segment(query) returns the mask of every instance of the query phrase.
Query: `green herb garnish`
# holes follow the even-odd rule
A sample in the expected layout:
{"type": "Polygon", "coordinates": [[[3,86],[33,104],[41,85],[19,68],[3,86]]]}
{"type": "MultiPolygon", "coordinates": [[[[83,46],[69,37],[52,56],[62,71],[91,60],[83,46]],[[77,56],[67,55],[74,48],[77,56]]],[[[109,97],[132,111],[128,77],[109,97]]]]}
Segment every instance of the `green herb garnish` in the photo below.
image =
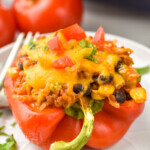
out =
{"type": "Polygon", "coordinates": [[[1,126],[0,129],[0,133],[5,127],[5,126],[1,126]]]}
{"type": "Polygon", "coordinates": [[[146,67],[139,68],[135,68],[136,72],[140,75],[143,75],[149,72],[150,70],[150,66],[146,66],[146,67]]]}
{"type": "Polygon", "coordinates": [[[9,136],[7,133],[1,132],[0,131],[0,135],[3,136],[9,136]]]}
{"type": "Polygon", "coordinates": [[[47,46],[45,46],[44,49],[46,51],[48,51],[49,47],[47,46]]]}
{"type": "Polygon", "coordinates": [[[83,39],[77,44],[83,48],[91,48],[95,46],[89,43],[83,39]]]}
{"type": "Polygon", "coordinates": [[[16,125],[16,122],[14,122],[10,125],[13,127],[17,126],[16,125]]]}
{"type": "Polygon", "coordinates": [[[137,79],[138,82],[141,82],[141,77],[142,79],[141,74],[137,79]]]}
{"type": "Polygon", "coordinates": [[[4,88],[4,83],[1,83],[0,87],[3,88],[4,88]]]}
{"type": "Polygon", "coordinates": [[[10,135],[6,140],[6,142],[2,144],[0,144],[0,150],[16,150],[16,142],[13,136],[14,135],[10,135]]]}
{"type": "Polygon", "coordinates": [[[73,46],[72,45],[70,49],[73,49],[75,47],[73,46]]]}
{"type": "Polygon", "coordinates": [[[9,135],[1,131],[5,128],[5,126],[1,126],[0,129],[0,135],[7,136],[9,135]]]}
{"type": "Polygon", "coordinates": [[[94,57],[90,55],[89,57],[84,57],[87,59],[94,62],[94,63],[98,63],[98,60],[94,57]]]}
{"type": "Polygon", "coordinates": [[[37,48],[36,46],[38,45],[34,43],[33,40],[34,39],[31,39],[28,45],[28,49],[32,49],[33,50],[37,48]]]}
{"type": "Polygon", "coordinates": [[[96,48],[93,48],[93,50],[90,55],[91,56],[85,57],[85,58],[89,60],[95,62],[93,63],[98,63],[98,60],[94,57],[93,57],[96,53],[96,48]]]}
{"type": "Polygon", "coordinates": [[[91,54],[92,56],[96,54],[96,50],[98,49],[94,48],[93,49],[93,50],[91,54]]]}
{"type": "Polygon", "coordinates": [[[147,67],[138,68],[134,68],[139,75],[140,75],[137,80],[138,80],[139,83],[141,80],[141,76],[149,72],[150,70],[150,66],[145,66],[147,67]]]}
{"type": "Polygon", "coordinates": [[[3,112],[0,112],[0,118],[3,114],[3,112]]]}
{"type": "Polygon", "coordinates": [[[91,54],[89,55],[91,56],[85,57],[84,58],[94,62],[94,63],[98,63],[98,61],[94,56],[96,53],[97,48],[95,47],[93,47],[95,46],[89,43],[83,39],[77,44],[83,48],[93,48],[93,50],[91,54]]]}

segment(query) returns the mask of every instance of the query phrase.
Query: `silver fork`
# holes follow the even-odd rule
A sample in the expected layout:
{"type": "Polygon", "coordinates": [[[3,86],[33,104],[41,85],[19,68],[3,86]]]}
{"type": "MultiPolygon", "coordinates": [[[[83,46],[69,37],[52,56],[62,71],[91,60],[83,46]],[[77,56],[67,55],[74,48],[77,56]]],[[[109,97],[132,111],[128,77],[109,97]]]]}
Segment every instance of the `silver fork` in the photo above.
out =
{"type": "MultiPolygon", "coordinates": [[[[10,53],[1,72],[0,75],[0,109],[3,108],[7,108],[9,107],[6,96],[5,96],[3,84],[8,68],[10,67],[16,56],[18,51],[22,45],[23,43],[23,45],[27,45],[29,42],[33,37],[32,34],[33,36],[32,32],[28,32],[28,33],[25,39],[24,38],[25,34],[24,36],[24,33],[20,33],[18,36],[16,41],[11,51],[10,52],[10,53]]],[[[39,36],[41,35],[37,32],[34,37],[34,40],[39,36]]]]}

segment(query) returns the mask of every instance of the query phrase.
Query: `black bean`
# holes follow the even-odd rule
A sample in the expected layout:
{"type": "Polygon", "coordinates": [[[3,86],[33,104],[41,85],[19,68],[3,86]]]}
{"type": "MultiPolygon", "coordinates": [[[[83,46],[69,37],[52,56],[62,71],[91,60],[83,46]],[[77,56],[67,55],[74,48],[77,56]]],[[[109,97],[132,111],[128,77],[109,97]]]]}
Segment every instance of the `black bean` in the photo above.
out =
{"type": "Polygon", "coordinates": [[[23,70],[23,64],[21,62],[21,58],[26,57],[27,57],[26,53],[25,55],[23,55],[19,57],[19,61],[18,65],[21,70],[23,70]]]}
{"type": "Polygon", "coordinates": [[[91,88],[89,86],[88,88],[84,94],[84,96],[89,97],[91,96],[91,88]]]}
{"type": "Polygon", "coordinates": [[[98,90],[99,86],[100,85],[96,82],[94,82],[90,84],[90,87],[94,90],[98,90]]]}
{"type": "Polygon", "coordinates": [[[113,76],[111,75],[104,77],[106,76],[101,75],[100,78],[100,80],[104,83],[109,83],[113,80],[113,76]]]}
{"type": "Polygon", "coordinates": [[[127,101],[132,100],[132,99],[129,93],[126,93],[126,99],[127,101]]]}
{"type": "Polygon", "coordinates": [[[73,91],[77,94],[83,90],[83,85],[81,84],[75,84],[73,88],[73,91]]]}
{"type": "Polygon", "coordinates": [[[91,77],[95,80],[97,80],[99,76],[99,74],[98,73],[94,73],[93,77],[91,77]]]}
{"type": "Polygon", "coordinates": [[[22,63],[18,63],[19,68],[22,70],[23,70],[23,64],[22,63]]]}
{"type": "Polygon", "coordinates": [[[108,78],[108,83],[112,82],[113,78],[113,76],[111,74],[108,78]]]}
{"type": "Polygon", "coordinates": [[[89,73],[86,71],[80,71],[76,74],[78,74],[79,79],[85,79],[89,77],[89,73]]]}
{"type": "Polygon", "coordinates": [[[121,66],[122,62],[123,61],[118,61],[117,65],[115,67],[115,72],[118,72],[121,66]]]}
{"type": "Polygon", "coordinates": [[[105,78],[102,74],[100,77],[100,80],[104,82],[105,80],[106,82],[106,76],[105,78]]]}
{"type": "Polygon", "coordinates": [[[125,99],[126,101],[126,96],[124,91],[122,90],[118,90],[118,92],[117,90],[115,94],[116,100],[118,103],[124,103],[125,99]]]}

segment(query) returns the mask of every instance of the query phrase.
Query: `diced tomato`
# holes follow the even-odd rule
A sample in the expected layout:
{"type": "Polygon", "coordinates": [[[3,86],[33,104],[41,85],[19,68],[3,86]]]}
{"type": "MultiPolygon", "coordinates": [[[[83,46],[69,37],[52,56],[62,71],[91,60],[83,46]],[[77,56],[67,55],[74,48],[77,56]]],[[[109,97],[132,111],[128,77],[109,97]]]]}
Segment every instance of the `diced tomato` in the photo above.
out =
{"type": "Polygon", "coordinates": [[[92,44],[94,44],[99,46],[104,45],[105,41],[105,33],[103,28],[101,27],[103,26],[100,26],[95,35],[92,41],[92,44]]]}
{"type": "Polygon", "coordinates": [[[49,47],[52,52],[58,54],[59,54],[63,53],[64,49],[63,50],[63,46],[61,42],[57,36],[54,37],[50,40],[48,42],[49,47]]]}
{"type": "Polygon", "coordinates": [[[82,40],[82,39],[86,38],[86,36],[85,31],[77,24],[73,24],[75,25],[72,25],[66,28],[61,30],[61,32],[67,40],[68,41],[72,39],[74,39],[78,41],[82,40]]]}
{"type": "Polygon", "coordinates": [[[62,57],[57,60],[53,62],[53,67],[56,69],[65,69],[67,67],[72,67],[74,65],[70,58],[67,56],[63,56],[65,57],[62,57]]]}

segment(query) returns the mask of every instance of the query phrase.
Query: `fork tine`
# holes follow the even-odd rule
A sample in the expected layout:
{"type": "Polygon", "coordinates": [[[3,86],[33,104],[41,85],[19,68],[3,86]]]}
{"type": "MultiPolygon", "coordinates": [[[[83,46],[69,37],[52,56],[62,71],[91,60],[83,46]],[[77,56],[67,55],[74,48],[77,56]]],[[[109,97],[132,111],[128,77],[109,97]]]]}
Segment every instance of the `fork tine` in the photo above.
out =
{"type": "Polygon", "coordinates": [[[27,45],[32,38],[33,33],[32,32],[28,32],[28,33],[25,40],[23,44],[26,45],[27,45]]]}
{"type": "Polygon", "coordinates": [[[2,85],[6,74],[8,69],[11,65],[13,61],[14,60],[17,53],[23,41],[24,35],[24,33],[20,33],[18,36],[13,48],[12,49],[9,55],[3,68],[0,75],[0,91],[2,86],[2,85]]]}
{"type": "Polygon", "coordinates": [[[34,36],[34,41],[36,41],[36,38],[40,36],[40,33],[38,32],[36,32],[34,36]]]}

